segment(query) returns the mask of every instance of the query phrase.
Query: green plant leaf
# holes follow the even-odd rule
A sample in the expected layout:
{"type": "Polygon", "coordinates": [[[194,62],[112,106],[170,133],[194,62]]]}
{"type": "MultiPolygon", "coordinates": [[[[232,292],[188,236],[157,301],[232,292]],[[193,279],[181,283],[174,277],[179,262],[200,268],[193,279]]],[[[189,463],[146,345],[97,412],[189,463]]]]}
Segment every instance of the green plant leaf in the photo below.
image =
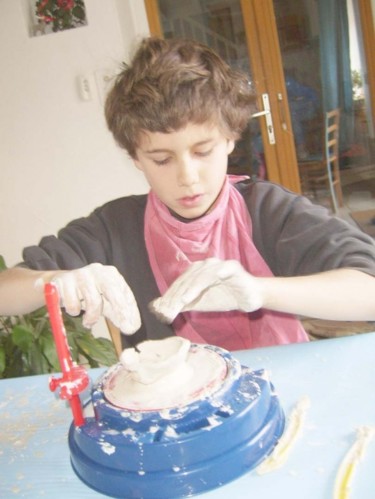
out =
{"type": "Polygon", "coordinates": [[[40,336],[39,340],[42,352],[48,363],[51,367],[54,372],[57,372],[61,371],[61,368],[58,357],[55,342],[51,333],[47,332],[47,333],[40,336]]]}
{"type": "Polygon", "coordinates": [[[51,337],[53,340],[53,336],[49,320],[48,315],[44,314],[45,315],[41,317],[37,317],[34,321],[33,319],[32,323],[34,331],[34,335],[38,338],[41,335],[47,335],[51,337]]]}
{"type": "Polygon", "coordinates": [[[88,332],[85,336],[82,336],[76,340],[78,346],[81,351],[81,353],[85,356],[92,367],[96,367],[101,364],[102,365],[111,365],[117,362],[117,359],[114,348],[112,344],[109,340],[102,338],[95,338],[88,332]]]}
{"type": "Polygon", "coordinates": [[[72,11],[73,15],[79,19],[79,20],[83,21],[85,18],[85,12],[83,8],[79,6],[75,6],[72,11]]]}
{"type": "Polygon", "coordinates": [[[22,352],[28,352],[32,348],[34,341],[34,335],[30,329],[22,325],[17,325],[13,329],[11,335],[13,343],[20,348],[22,352]]]}
{"type": "Polygon", "coordinates": [[[1,344],[0,346],[0,376],[2,375],[5,370],[6,364],[6,360],[5,349],[1,344]]]}
{"type": "Polygon", "coordinates": [[[102,360],[99,360],[99,363],[104,366],[111,366],[118,362],[118,357],[112,341],[105,338],[95,338],[96,343],[100,349],[101,355],[102,360]]]}
{"type": "Polygon", "coordinates": [[[5,263],[5,261],[2,255],[0,255],[0,271],[2,271],[6,269],[7,267],[5,263]]]}
{"type": "Polygon", "coordinates": [[[24,364],[27,371],[25,374],[30,375],[48,373],[52,372],[53,370],[44,356],[39,346],[35,342],[28,351],[25,356],[25,360],[24,364]]]}
{"type": "MultiPolygon", "coordinates": [[[[31,313],[20,316],[0,316],[0,378],[5,378],[61,371],[54,340],[46,308],[42,307],[31,313]]],[[[95,338],[92,333],[83,326],[81,317],[71,317],[63,311],[63,320],[73,361],[79,364],[88,364],[93,367],[114,365],[118,360],[112,342],[104,338],[95,338]]],[[[4,264],[0,256],[0,266],[4,264]]]]}
{"type": "Polygon", "coordinates": [[[76,343],[76,340],[79,334],[72,331],[67,331],[67,334],[68,342],[72,358],[75,362],[79,363],[79,349],[76,343]]]}

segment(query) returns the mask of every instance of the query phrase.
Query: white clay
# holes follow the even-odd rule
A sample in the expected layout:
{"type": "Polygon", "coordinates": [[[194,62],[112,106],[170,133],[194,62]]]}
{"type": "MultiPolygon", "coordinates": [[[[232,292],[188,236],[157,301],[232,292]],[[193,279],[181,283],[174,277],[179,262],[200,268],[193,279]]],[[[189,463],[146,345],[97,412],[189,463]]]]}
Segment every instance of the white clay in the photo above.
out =
{"type": "Polygon", "coordinates": [[[375,428],[373,427],[364,426],[359,428],[357,431],[357,436],[356,440],[344,458],[339,468],[335,482],[333,498],[336,499],[349,499],[350,496],[351,486],[355,470],[359,463],[363,458],[366,447],[375,434],[375,428]]]}
{"type": "Polygon", "coordinates": [[[310,406],[310,399],[306,396],[301,398],[290,414],[288,424],[286,429],[279,441],[272,454],[260,464],[257,469],[258,474],[263,474],[272,471],[281,467],[286,461],[294,443],[302,430],[303,425],[307,410],[310,406]]]}
{"type": "Polygon", "coordinates": [[[120,356],[120,361],[128,371],[132,373],[131,375],[134,380],[144,384],[150,384],[155,382],[159,379],[172,373],[172,371],[180,367],[185,361],[190,348],[190,341],[180,337],[172,337],[162,340],[152,340],[143,342],[138,345],[137,350],[133,349],[125,349],[120,356]]]}
{"type": "Polygon", "coordinates": [[[180,407],[194,400],[200,399],[212,393],[220,387],[227,373],[226,363],[222,357],[212,350],[201,348],[190,349],[190,341],[176,336],[162,340],[146,341],[137,346],[139,351],[128,349],[121,354],[121,366],[115,366],[113,374],[109,378],[104,389],[106,399],[115,406],[132,410],[161,410],[173,407],[180,407]]]}

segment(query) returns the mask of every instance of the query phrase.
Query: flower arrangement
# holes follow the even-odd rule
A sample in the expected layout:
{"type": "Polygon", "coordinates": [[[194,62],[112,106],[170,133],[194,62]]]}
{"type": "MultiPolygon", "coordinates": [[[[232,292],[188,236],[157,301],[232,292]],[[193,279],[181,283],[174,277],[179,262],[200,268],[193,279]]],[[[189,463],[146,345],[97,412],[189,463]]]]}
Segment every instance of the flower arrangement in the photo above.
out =
{"type": "Polygon", "coordinates": [[[39,24],[46,25],[52,28],[53,32],[79,27],[87,24],[86,17],[85,6],[83,0],[39,0],[35,2],[35,14],[39,24]]]}

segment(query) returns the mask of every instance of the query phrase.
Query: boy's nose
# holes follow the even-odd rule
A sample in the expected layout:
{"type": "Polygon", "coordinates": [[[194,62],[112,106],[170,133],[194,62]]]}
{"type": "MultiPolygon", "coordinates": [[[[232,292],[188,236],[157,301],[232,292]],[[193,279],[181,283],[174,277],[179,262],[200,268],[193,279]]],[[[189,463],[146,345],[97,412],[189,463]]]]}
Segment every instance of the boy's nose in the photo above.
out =
{"type": "Polygon", "coordinates": [[[199,177],[198,170],[193,160],[184,160],[180,162],[177,175],[177,181],[179,186],[189,186],[199,181],[199,177]]]}

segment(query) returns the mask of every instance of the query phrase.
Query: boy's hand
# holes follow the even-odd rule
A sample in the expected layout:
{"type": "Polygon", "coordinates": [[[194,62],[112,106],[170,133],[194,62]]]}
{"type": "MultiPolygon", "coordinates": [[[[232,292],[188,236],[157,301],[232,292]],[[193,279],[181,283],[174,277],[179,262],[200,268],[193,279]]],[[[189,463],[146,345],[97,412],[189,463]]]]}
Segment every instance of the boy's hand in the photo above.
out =
{"type": "Polygon", "coordinates": [[[203,261],[195,262],[180,276],[173,283],[163,296],[153,301],[150,305],[151,309],[160,319],[170,323],[180,312],[192,310],[197,311],[223,311],[238,310],[246,312],[251,312],[263,307],[263,298],[261,288],[258,280],[246,271],[238,261],[234,260],[223,261],[216,258],[210,258],[203,261]]]}
{"type": "Polygon", "coordinates": [[[58,287],[61,302],[61,306],[65,308],[67,313],[74,316],[84,310],[83,323],[85,327],[92,327],[102,315],[109,319],[126,334],[133,334],[141,327],[141,321],[139,311],[132,291],[116,268],[112,266],[104,266],[98,263],[94,263],[76,270],[59,272],[52,280],[58,287]]]}

